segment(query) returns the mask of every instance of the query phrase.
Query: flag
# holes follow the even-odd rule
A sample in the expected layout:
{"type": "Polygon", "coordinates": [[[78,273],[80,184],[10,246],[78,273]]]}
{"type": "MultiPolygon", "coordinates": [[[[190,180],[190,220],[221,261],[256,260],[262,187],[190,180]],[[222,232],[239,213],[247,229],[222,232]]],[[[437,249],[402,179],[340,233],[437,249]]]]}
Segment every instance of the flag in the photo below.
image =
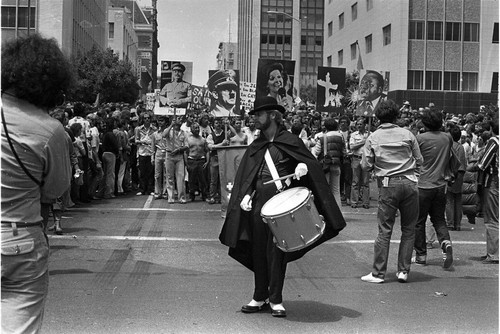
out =
{"type": "Polygon", "coordinates": [[[359,45],[359,44],[356,40],[356,42],[358,49],[358,55],[357,66],[357,70],[359,71],[363,69],[363,65],[362,61],[361,52],[359,45]]]}

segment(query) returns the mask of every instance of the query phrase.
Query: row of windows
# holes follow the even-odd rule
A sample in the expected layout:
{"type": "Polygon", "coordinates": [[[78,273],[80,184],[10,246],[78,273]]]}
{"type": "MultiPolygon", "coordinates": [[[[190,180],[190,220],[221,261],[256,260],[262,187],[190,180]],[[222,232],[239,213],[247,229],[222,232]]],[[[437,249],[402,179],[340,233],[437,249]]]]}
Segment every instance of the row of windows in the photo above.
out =
{"type": "Polygon", "coordinates": [[[470,42],[479,42],[479,23],[471,23],[451,22],[431,21],[427,21],[427,29],[425,29],[426,23],[425,21],[415,20],[410,20],[409,25],[409,39],[422,40],[426,39],[429,40],[465,41],[470,42]]]}
{"type": "MultiPolygon", "coordinates": [[[[356,1],[351,7],[351,21],[355,21],[357,19],[358,15],[358,4],[356,1]]],[[[345,17],[344,13],[340,13],[338,17],[338,29],[340,30],[344,28],[345,24],[345,17]]],[[[366,8],[367,12],[373,9],[373,0],[365,0],[366,8]]],[[[333,28],[333,23],[332,21],[328,23],[329,36],[331,36],[333,28]]],[[[333,0],[329,0],[329,4],[331,4],[333,0]]]]}
{"type": "MultiPolygon", "coordinates": [[[[291,45],[291,35],[273,35],[261,34],[261,44],[291,45]]],[[[322,46],[323,40],[321,36],[307,36],[301,35],[301,46],[313,45],[318,46],[322,46]]]]}
{"type": "Polygon", "coordinates": [[[16,28],[14,27],[22,28],[28,28],[28,12],[29,14],[30,28],[35,28],[36,11],[36,7],[30,7],[30,11],[28,11],[28,7],[24,7],[6,6],[1,6],[1,28],[16,28]],[[16,16],[16,10],[19,11],[16,16]]]}
{"type": "MultiPolygon", "coordinates": [[[[388,25],[383,28],[383,46],[391,44],[391,25],[388,25]]],[[[358,42],[350,44],[350,59],[354,61],[357,57],[358,53],[357,53],[359,45],[358,42]]],[[[365,53],[372,53],[372,34],[365,37],[365,53]]],[[[338,65],[343,65],[344,61],[344,51],[339,49],[337,57],[337,61],[338,65]]]]}
{"type": "Polygon", "coordinates": [[[470,91],[474,92],[478,90],[478,73],[472,72],[452,72],[413,70],[408,70],[407,89],[422,90],[434,90],[457,91],[470,91]]]}

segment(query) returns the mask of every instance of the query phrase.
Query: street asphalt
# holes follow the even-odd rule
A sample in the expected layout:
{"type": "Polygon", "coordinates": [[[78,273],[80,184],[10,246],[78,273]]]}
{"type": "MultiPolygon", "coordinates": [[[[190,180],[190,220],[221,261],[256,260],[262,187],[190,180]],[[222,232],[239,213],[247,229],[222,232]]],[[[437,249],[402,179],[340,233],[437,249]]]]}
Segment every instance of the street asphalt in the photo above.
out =
{"type": "Polygon", "coordinates": [[[288,317],[274,319],[268,311],[254,314],[243,314],[239,308],[251,300],[253,289],[253,274],[227,255],[227,248],[219,243],[218,236],[223,222],[219,205],[212,205],[199,201],[183,204],[168,204],[166,200],[153,200],[152,196],[136,196],[132,194],[73,207],[64,213],[62,223],[64,235],[50,235],[50,285],[43,327],[43,333],[349,333],[499,333],[499,266],[482,264],[478,259],[485,254],[485,231],[482,218],[471,226],[464,217],[461,231],[451,231],[454,253],[454,264],[448,271],[442,268],[442,254],[439,248],[429,249],[427,266],[413,265],[407,283],[399,283],[395,276],[400,233],[399,218],[392,238],[387,277],[383,284],[362,283],[360,277],[370,272],[373,258],[373,244],[377,233],[376,192],[372,183],[372,200],[370,209],[341,207],[348,225],[340,235],[310,252],[303,258],[288,265],[284,291],[284,303],[288,317]]]}

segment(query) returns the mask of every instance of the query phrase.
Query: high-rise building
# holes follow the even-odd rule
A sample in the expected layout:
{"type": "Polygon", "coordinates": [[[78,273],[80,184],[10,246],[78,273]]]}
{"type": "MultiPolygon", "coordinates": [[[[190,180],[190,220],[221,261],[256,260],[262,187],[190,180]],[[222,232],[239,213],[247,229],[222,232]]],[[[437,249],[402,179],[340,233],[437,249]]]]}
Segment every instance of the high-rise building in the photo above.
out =
{"type": "Polygon", "coordinates": [[[302,86],[316,85],[317,67],[322,65],[323,47],[323,0],[280,1],[276,0],[239,0],[238,15],[238,67],[240,71],[241,80],[255,82],[256,80],[258,59],[275,59],[296,60],[294,77],[299,79],[299,85],[295,85],[298,91],[302,86]]]}
{"type": "Polygon", "coordinates": [[[363,69],[390,72],[389,97],[400,103],[407,99],[414,106],[426,106],[431,102],[447,111],[463,113],[478,110],[481,104],[497,104],[498,94],[499,49],[498,44],[498,17],[499,5],[497,0],[414,0],[380,1],[373,0],[341,1],[326,0],[324,25],[325,35],[324,54],[325,66],[345,67],[349,73],[356,70],[361,56],[363,69]]]}
{"type": "Polygon", "coordinates": [[[81,0],[70,1],[60,0],[2,0],[1,9],[1,15],[2,41],[36,32],[46,37],[56,38],[63,52],[69,56],[87,52],[94,46],[102,50],[107,48],[106,30],[107,26],[107,15],[109,0],[93,0],[89,1],[81,0]]]}
{"type": "Polygon", "coordinates": [[[225,42],[221,42],[219,45],[219,51],[217,55],[217,69],[220,70],[232,69],[236,69],[237,55],[237,43],[225,42]]]}

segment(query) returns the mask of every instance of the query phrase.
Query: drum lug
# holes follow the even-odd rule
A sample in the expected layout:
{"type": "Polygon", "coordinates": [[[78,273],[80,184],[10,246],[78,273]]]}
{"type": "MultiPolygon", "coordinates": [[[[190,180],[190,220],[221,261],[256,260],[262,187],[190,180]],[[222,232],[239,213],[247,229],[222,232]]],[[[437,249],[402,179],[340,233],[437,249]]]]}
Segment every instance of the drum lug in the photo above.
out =
{"type": "Polygon", "coordinates": [[[315,224],[315,226],[318,232],[321,232],[321,227],[317,224],[315,224]]]}
{"type": "Polygon", "coordinates": [[[303,243],[306,244],[305,237],[302,235],[300,235],[300,237],[303,243]]]}
{"type": "Polygon", "coordinates": [[[276,226],[276,222],[275,219],[272,219],[271,222],[272,225],[276,226]]]}
{"type": "Polygon", "coordinates": [[[310,211],[312,206],[310,205],[312,204],[308,203],[306,205],[307,210],[309,210],[310,211]]]}
{"type": "Polygon", "coordinates": [[[324,216],[322,215],[318,215],[321,220],[324,221],[324,216]]]}
{"type": "Polygon", "coordinates": [[[288,249],[288,246],[285,240],[282,240],[283,245],[285,249],[288,249]]]}
{"type": "Polygon", "coordinates": [[[295,217],[293,212],[288,213],[290,214],[290,218],[293,220],[295,220],[295,217]]]}

